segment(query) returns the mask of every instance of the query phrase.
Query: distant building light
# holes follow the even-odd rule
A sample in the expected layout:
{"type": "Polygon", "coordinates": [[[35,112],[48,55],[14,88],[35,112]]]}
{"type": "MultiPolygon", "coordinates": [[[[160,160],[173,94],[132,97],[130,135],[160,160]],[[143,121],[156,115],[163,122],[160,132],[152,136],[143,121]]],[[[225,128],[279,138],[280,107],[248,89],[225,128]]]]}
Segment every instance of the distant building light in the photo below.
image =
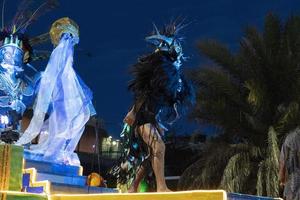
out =
{"type": "Polygon", "coordinates": [[[114,146],[118,144],[117,143],[116,141],[112,141],[112,145],[114,146]]]}

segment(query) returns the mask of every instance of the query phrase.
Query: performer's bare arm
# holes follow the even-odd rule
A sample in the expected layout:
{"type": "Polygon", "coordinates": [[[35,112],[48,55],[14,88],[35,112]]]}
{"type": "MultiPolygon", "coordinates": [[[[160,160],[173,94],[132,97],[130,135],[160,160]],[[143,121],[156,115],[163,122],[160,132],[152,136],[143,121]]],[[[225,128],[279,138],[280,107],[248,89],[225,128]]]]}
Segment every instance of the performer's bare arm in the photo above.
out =
{"type": "Polygon", "coordinates": [[[135,109],[134,105],[130,111],[129,111],[124,119],[124,123],[126,123],[131,126],[132,126],[135,120],[135,114],[136,116],[135,111],[134,107],[135,109]]]}

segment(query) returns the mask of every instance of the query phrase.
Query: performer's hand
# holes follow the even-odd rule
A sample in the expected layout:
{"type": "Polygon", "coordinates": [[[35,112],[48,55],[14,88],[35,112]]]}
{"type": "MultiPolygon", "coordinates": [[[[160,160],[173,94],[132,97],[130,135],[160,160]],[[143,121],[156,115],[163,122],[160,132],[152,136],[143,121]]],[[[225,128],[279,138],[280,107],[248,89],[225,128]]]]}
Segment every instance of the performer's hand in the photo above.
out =
{"type": "Polygon", "coordinates": [[[134,119],[130,117],[126,116],[124,120],[125,124],[126,123],[130,126],[132,126],[134,122],[134,119]]]}
{"type": "Polygon", "coordinates": [[[132,126],[135,120],[135,115],[134,108],[132,108],[127,114],[124,120],[124,123],[126,123],[131,126],[132,126]]]}

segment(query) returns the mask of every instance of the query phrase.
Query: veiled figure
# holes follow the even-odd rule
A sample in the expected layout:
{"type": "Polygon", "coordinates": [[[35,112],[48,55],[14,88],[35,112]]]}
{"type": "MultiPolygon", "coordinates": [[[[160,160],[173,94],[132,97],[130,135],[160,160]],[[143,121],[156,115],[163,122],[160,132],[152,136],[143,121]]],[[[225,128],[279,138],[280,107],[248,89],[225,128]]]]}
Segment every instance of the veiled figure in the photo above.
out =
{"type": "Polygon", "coordinates": [[[96,114],[92,104],[92,93],[90,90],[77,75],[73,68],[73,61],[74,47],[79,41],[79,37],[78,26],[70,18],[63,18],[56,21],[52,26],[50,33],[52,39],[52,43],[56,46],[51,55],[46,69],[43,74],[41,79],[33,117],[28,128],[20,139],[16,144],[25,144],[30,143],[32,139],[39,135],[39,141],[37,145],[31,145],[29,151],[33,159],[40,159],[52,162],[74,165],[80,165],[79,159],[74,151],[84,130],[85,124],[89,120],[90,116],[96,114]],[[50,117],[45,120],[46,112],[50,117]]]}

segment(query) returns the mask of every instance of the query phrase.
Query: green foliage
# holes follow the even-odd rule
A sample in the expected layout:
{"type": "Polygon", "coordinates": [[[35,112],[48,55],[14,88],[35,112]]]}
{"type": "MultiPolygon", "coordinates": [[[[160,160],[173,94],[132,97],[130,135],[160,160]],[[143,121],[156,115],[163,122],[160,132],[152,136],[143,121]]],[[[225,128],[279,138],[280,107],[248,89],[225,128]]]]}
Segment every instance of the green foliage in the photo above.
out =
{"type": "Polygon", "coordinates": [[[287,133],[300,125],[300,107],[300,17],[294,15],[282,23],[276,15],[268,15],[265,20],[264,29],[262,33],[252,27],[246,28],[244,37],[240,40],[240,49],[233,54],[225,45],[213,40],[202,41],[198,45],[199,51],[213,61],[214,65],[205,68],[201,67],[192,71],[192,77],[197,86],[197,103],[192,115],[199,122],[212,124],[220,127],[221,132],[218,137],[207,144],[201,158],[187,169],[183,174],[179,184],[180,189],[224,188],[228,191],[273,196],[278,196],[278,165],[279,147],[287,133]]]}
{"type": "Polygon", "coordinates": [[[234,192],[235,190],[239,190],[239,191],[243,190],[244,184],[245,184],[248,177],[249,177],[251,168],[250,159],[248,154],[244,152],[240,153],[238,153],[231,157],[228,162],[224,170],[224,172],[220,186],[222,188],[229,192],[234,192]]]}
{"type": "Polygon", "coordinates": [[[277,140],[277,134],[274,129],[273,127],[270,127],[268,134],[266,157],[264,160],[260,162],[259,167],[257,174],[257,182],[256,187],[258,196],[259,195],[265,195],[278,197],[279,195],[278,181],[279,179],[278,175],[279,167],[279,150],[277,140]]]}

